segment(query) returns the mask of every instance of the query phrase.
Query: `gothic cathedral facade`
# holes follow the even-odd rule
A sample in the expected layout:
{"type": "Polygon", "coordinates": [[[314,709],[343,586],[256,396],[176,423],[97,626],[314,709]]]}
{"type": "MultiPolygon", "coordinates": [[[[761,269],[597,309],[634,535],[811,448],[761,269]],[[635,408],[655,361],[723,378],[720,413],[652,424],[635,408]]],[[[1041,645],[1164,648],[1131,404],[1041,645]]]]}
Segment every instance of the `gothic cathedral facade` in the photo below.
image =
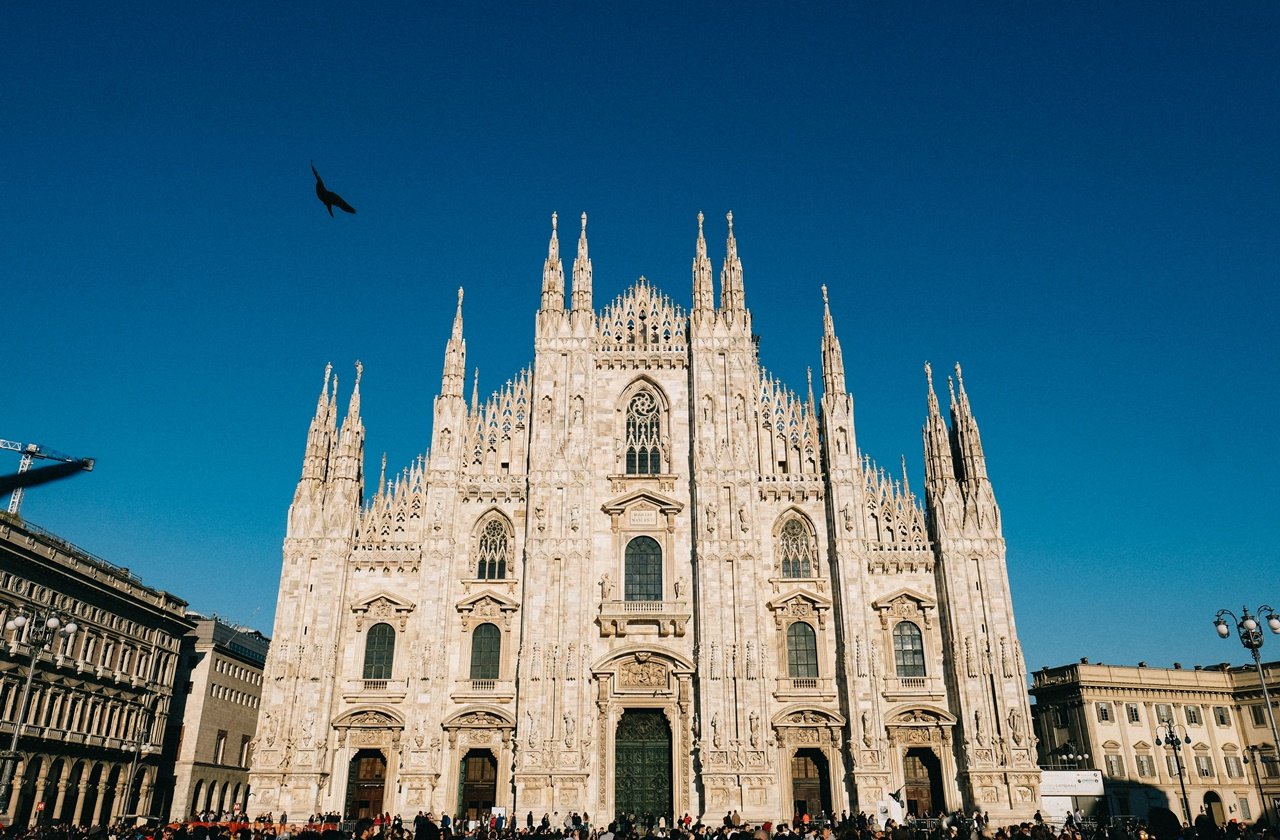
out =
{"type": "Polygon", "coordinates": [[[1026,817],[1038,806],[1039,789],[1024,665],[1014,622],[1000,518],[963,380],[950,380],[950,423],[945,422],[928,376],[923,501],[859,449],[839,342],[824,294],[821,401],[791,391],[759,365],[731,216],[717,298],[700,213],[692,272],[692,308],[687,312],[643,278],[599,311],[594,309],[584,213],[568,292],[554,219],[544,271],[532,366],[485,400],[466,396],[461,290],[426,452],[398,473],[367,496],[358,368],[345,419],[338,423],[338,386],[327,370],[288,523],[275,625],[251,767],[252,809],[299,816],[317,812],[372,813],[587,813],[598,823],[624,813],[780,820],[805,812],[873,811],[894,794],[917,813],[977,808],[997,818],[1026,817]]]}

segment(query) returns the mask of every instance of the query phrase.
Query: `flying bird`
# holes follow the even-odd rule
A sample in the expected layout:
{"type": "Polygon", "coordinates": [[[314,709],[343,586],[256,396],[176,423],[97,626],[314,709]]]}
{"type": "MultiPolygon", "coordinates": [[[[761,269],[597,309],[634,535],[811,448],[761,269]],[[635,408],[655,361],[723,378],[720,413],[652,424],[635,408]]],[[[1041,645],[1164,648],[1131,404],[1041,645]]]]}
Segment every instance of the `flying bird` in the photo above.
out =
{"type": "Polygon", "coordinates": [[[316,180],[316,193],[318,198],[326,207],[331,217],[334,215],[333,210],[334,206],[348,213],[355,214],[356,210],[340,196],[326,188],[322,179],[312,162],[311,167],[316,180]]]}

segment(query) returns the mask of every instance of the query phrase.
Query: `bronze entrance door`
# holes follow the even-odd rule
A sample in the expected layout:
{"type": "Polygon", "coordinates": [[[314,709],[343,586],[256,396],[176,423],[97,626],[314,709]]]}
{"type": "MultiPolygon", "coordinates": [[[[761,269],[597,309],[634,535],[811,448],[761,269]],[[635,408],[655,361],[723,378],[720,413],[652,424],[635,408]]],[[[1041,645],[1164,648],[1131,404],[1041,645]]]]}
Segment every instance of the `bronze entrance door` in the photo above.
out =
{"type": "Polygon", "coordinates": [[[831,810],[829,775],[827,761],[820,749],[803,749],[796,752],[792,759],[792,788],[794,816],[798,819],[807,814],[814,818],[820,813],[830,814],[831,810]]]}
{"type": "Polygon", "coordinates": [[[905,782],[902,799],[906,812],[919,817],[930,816],[945,809],[941,783],[941,770],[940,763],[936,755],[930,748],[913,748],[908,750],[903,760],[905,782]]]}
{"type": "Polygon", "coordinates": [[[473,749],[468,752],[462,761],[458,808],[456,812],[468,819],[478,819],[491,811],[495,803],[496,793],[497,763],[490,750],[473,749]]]}
{"type": "Polygon", "coordinates": [[[615,807],[618,814],[634,814],[638,820],[649,814],[655,821],[664,815],[670,823],[672,816],[672,738],[666,718],[660,710],[646,709],[631,709],[624,712],[617,728],[615,742],[615,807]]]}
{"type": "Polygon", "coordinates": [[[373,817],[383,812],[383,803],[386,773],[386,759],[379,750],[363,749],[357,752],[350,763],[346,813],[353,818],[373,817]]]}

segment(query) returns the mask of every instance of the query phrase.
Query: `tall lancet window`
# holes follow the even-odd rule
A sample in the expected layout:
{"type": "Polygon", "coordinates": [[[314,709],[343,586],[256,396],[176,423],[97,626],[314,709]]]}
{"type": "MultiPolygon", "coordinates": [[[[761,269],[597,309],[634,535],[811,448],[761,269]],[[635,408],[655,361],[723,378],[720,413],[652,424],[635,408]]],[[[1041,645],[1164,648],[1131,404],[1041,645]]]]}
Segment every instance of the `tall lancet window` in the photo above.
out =
{"type": "Polygon", "coordinates": [[[810,531],[799,518],[791,518],[783,526],[780,536],[780,548],[782,577],[787,578],[808,578],[814,576],[816,564],[816,549],[810,531]]]}
{"type": "Polygon", "coordinates": [[[659,474],[661,470],[660,441],[661,437],[660,423],[661,415],[659,403],[651,392],[641,391],[633,396],[628,404],[626,418],[626,473],[632,475],[659,474]]]}
{"type": "Polygon", "coordinates": [[[477,565],[476,578],[481,579],[499,580],[506,579],[511,541],[505,522],[499,518],[495,517],[486,522],[480,533],[477,549],[477,565]]]}

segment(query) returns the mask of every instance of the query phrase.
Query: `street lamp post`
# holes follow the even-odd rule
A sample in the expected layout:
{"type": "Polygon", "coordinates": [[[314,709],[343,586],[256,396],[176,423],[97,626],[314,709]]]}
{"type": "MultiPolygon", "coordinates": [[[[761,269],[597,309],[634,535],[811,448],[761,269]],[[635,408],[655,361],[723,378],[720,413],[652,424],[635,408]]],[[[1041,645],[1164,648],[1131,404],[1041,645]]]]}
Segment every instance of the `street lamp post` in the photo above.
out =
{"type": "Polygon", "coordinates": [[[1249,754],[1244,757],[1245,763],[1253,765],[1256,786],[1259,797],[1262,810],[1262,817],[1266,820],[1267,810],[1273,810],[1268,808],[1268,802],[1263,791],[1262,780],[1262,767],[1263,757],[1261,754],[1261,749],[1256,745],[1250,745],[1246,749],[1249,754]]]}
{"type": "Polygon", "coordinates": [[[1168,745],[1172,750],[1175,758],[1175,764],[1181,789],[1185,819],[1189,826],[1192,822],[1185,782],[1184,767],[1180,755],[1182,746],[1192,742],[1184,727],[1169,720],[1165,720],[1160,722],[1157,728],[1156,746],[1168,745]]]}
{"type": "Polygon", "coordinates": [[[28,702],[38,659],[41,652],[58,636],[71,636],[79,629],[75,622],[50,609],[42,609],[31,615],[22,612],[6,622],[5,627],[8,631],[15,633],[13,641],[15,645],[25,640],[29,654],[28,671],[17,710],[17,718],[14,722],[12,738],[8,750],[0,754],[3,764],[0,768],[0,814],[7,814],[10,804],[12,782],[18,757],[18,745],[25,723],[28,702]]]}
{"type": "Polygon", "coordinates": [[[1260,651],[1264,643],[1264,635],[1259,624],[1258,617],[1265,614],[1267,624],[1272,633],[1280,634],[1280,617],[1269,605],[1260,605],[1256,615],[1250,614],[1248,607],[1242,607],[1242,617],[1238,619],[1230,610],[1221,610],[1216,614],[1215,625],[1218,635],[1222,638],[1229,638],[1230,628],[1224,616],[1230,616],[1235,623],[1238,636],[1243,646],[1250,650],[1258,674],[1275,747],[1280,751],[1280,735],[1261,663],[1260,651]]]}

